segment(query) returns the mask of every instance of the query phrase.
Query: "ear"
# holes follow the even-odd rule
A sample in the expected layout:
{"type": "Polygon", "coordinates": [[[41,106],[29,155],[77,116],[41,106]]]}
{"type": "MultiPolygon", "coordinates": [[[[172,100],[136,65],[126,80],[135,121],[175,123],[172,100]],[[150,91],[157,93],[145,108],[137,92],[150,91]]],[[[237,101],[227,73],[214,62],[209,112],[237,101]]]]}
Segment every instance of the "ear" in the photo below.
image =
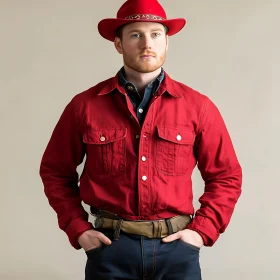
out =
{"type": "Polygon", "coordinates": [[[168,50],[169,44],[169,37],[170,36],[166,35],[166,52],[168,50]]]}
{"type": "Polygon", "coordinates": [[[122,44],[120,38],[119,37],[115,37],[114,44],[115,47],[119,54],[123,54],[122,44]]]}

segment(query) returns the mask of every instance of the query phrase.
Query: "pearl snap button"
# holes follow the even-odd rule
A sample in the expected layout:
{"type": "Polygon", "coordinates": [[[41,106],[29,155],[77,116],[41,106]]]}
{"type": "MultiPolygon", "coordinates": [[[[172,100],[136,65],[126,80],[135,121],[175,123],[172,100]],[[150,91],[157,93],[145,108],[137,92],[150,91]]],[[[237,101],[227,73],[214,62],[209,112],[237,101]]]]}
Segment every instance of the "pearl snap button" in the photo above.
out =
{"type": "Polygon", "coordinates": [[[145,181],[147,180],[147,176],[142,176],[142,180],[145,181]]]}
{"type": "Polygon", "coordinates": [[[181,135],[177,135],[177,137],[176,137],[178,141],[181,141],[182,139],[181,135]]]}
{"type": "Polygon", "coordinates": [[[100,139],[100,141],[104,142],[106,139],[104,136],[101,136],[100,139]]]}

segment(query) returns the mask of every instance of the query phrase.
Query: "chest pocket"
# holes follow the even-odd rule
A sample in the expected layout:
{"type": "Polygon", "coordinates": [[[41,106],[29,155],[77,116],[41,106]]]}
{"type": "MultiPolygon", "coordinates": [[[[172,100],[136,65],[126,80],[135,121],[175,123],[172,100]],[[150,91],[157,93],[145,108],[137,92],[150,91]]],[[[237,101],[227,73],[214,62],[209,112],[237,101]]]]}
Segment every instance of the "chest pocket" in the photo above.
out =
{"type": "Polygon", "coordinates": [[[190,157],[193,150],[195,135],[194,131],[182,129],[163,126],[157,126],[158,138],[156,142],[156,166],[157,170],[167,175],[184,175],[188,172],[189,168],[190,157]]]}
{"type": "Polygon", "coordinates": [[[103,174],[118,173],[124,170],[126,165],[126,139],[127,129],[102,129],[98,130],[88,129],[83,136],[83,141],[86,145],[87,155],[87,166],[93,173],[98,174],[103,174]]]}

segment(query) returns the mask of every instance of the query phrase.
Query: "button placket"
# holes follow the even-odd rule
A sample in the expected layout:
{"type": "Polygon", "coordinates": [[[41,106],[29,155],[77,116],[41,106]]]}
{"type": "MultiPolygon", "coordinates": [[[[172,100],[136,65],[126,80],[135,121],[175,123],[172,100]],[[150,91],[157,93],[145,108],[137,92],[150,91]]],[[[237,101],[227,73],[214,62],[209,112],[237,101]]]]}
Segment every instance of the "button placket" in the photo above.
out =
{"type": "Polygon", "coordinates": [[[150,199],[151,199],[149,191],[150,187],[149,170],[149,166],[146,155],[148,155],[149,145],[149,138],[146,133],[142,135],[141,140],[139,152],[140,161],[139,164],[139,168],[140,182],[141,190],[140,194],[142,203],[141,204],[141,215],[147,216],[150,212],[150,199]]]}
{"type": "Polygon", "coordinates": [[[148,216],[151,214],[152,200],[153,195],[151,187],[151,176],[152,172],[150,167],[149,155],[151,137],[153,130],[154,129],[152,125],[153,119],[153,110],[154,110],[153,106],[150,106],[144,121],[143,123],[138,155],[139,159],[138,171],[139,197],[139,215],[144,216],[148,216]],[[145,180],[142,179],[143,176],[145,180]],[[146,207],[143,205],[147,205],[146,207]]]}

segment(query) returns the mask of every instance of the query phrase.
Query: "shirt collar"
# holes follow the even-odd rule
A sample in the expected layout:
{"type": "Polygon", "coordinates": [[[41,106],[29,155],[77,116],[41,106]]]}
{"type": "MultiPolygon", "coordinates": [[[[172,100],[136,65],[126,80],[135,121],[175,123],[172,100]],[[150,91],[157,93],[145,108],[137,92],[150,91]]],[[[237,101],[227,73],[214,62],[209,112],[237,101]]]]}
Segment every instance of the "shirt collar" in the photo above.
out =
{"type": "MultiPolygon", "coordinates": [[[[126,76],[125,74],[124,67],[122,67],[118,73],[119,82],[121,86],[125,87],[125,86],[130,82],[126,80],[126,76]]],[[[156,79],[157,80],[152,81],[149,85],[150,86],[156,81],[160,82],[159,83],[159,84],[164,80],[164,76],[165,74],[163,68],[161,68],[161,71],[159,75],[156,79]]]]}
{"type": "MultiPolygon", "coordinates": [[[[166,92],[172,96],[177,98],[181,98],[182,96],[179,92],[182,90],[176,82],[168,76],[168,75],[162,68],[161,73],[158,77],[159,81],[162,79],[161,84],[158,90],[157,95],[161,95],[166,92]]],[[[102,86],[99,91],[98,95],[103,95],[108,94],[112,92],[116,89],[125,96],[126,92],[120,80],[119,75],[120,71],[124,68],[122,68],[114,77],[102,83],[101,82],[102,86]]]]}

